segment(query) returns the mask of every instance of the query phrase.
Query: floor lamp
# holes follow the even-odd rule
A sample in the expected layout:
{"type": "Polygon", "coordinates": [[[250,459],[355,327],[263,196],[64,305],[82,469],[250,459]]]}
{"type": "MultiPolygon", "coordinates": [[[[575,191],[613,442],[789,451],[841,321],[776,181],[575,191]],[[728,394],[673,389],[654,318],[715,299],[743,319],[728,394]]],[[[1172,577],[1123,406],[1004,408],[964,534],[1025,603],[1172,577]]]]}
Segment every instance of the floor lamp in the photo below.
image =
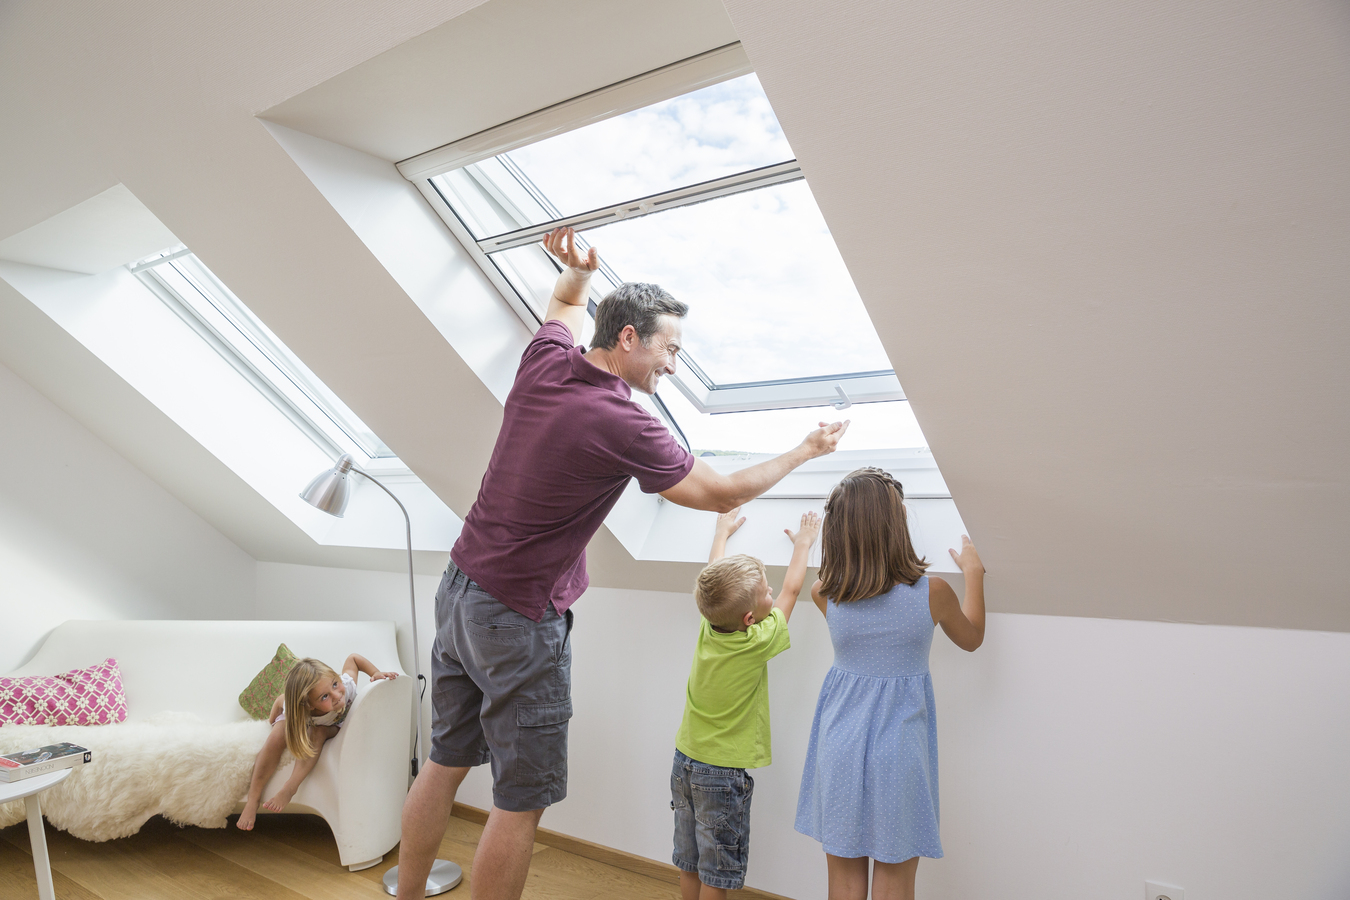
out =
{"type": "MultiPolygon", "coordinates": [[[[425,762],[421,753],[422,714],[421,687],[424,680],[421,672],[417,628],[410,518],[405,507],[394,494],[377,479],[355,466],[352,456],[343,453],[332,468],[316,476],[300,495],[302,499],[319,510],[339,518],[343,516],[349,497],[349,473],[359,474],[379,487],[394,500],[404,515],[406,528],[414,668],[416,682],[415,701],[417,726],[411,763],[413,777],[417,775],[420,765],[425,762]]],[[[438,859],[434,862],[427,882],[425,896],[431,896],[445,892],[459,884],[462,879],[462,867],[450,861],[438,859]]],[[[388,869],[383,879],[386,892],[392,895],[397,893],[398,866],[388,869]]]]}

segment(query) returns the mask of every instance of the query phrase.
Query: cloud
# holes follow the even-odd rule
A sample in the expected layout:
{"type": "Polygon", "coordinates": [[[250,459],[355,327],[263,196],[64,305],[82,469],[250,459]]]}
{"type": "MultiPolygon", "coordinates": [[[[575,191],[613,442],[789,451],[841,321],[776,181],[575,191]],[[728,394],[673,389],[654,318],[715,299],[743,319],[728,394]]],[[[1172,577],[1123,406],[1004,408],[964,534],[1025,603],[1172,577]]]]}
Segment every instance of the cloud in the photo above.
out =
{"type": "MultiPolygon", "coordinates": [[[[609,225],[584,235],[621,280],[657,282],[692,308],[683,328],[686,351],[717,384],[835,375],[893,368],[806,183],[799,180],[609,225]]],[[[752,74],[550,138],[441,178],[440,184],[451,186],[480,237],[555,218],[509,171],[517,166],[549,206],[566,216],[792,159],[793,154],[756,77],[752,74]],[[485,191],[471,185],[472,177],[489,183],[485,191]]],[[[661,394],[695,447],[777,453],[797,443],[821,419],[836,419],[831,408],[701,415],[670,387],[661,394]]],[[[857,406],[849,443],[859,449],[924,446],[925,442],[906,402],[857,406]]],[[[539,247],[497,253],[493,259],[541,310],[552,289],[555,271],[539,247]]]]}
{"type": "Polygon", "coordinates": [[[572,131],[506,153],[565,216],[793,159],[793,154],[756,77],[751,74],[572,131]]]}

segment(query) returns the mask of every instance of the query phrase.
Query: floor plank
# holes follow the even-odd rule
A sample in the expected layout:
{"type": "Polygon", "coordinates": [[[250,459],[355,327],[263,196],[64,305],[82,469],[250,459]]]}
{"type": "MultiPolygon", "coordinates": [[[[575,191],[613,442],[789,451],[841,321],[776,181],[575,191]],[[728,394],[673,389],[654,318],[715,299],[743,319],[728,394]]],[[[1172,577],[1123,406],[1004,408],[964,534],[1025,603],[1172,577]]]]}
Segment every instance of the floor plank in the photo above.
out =
{"type": "Polygon", "coordinates": [[[314,858],[307,853],[297,853],[289,846],[257,832],[228,834],[228,830],[194,829],[183,830],[183,840],[312,900],[360,900],[386,896],[380,884],[353,875],[343,867],[314,858]]]}
{"type": "Polygon", "coordinates": [[[680,894],[678,886],[639,874],[623,870],[554,848],[549,848],[543,852],[535,854],[532,861],[526,896],[549,897],[567,897],[576,900],[596,900],[600,898],[624,898],[628,900],[679,900],[680,894]],[[538,893],[533,895],[528,888],[537,887],[538,893]]]}
{"type": "Polygon", "coordinates": [[[179,828],[161,820],[153,820],[139,833],[129,838],[97,843],[86,842],[54,829],[48,829],[48,846],[54,873],[59,873],[102,900],[189,900],[193,898],[237,898],[241,900],[304,900],[303,896],[276,883],[259,878],[244,868],[178,839],[179,828]]]}
{"type": "MultiPolygon", "coordinates": [[[[0,832],[6,838],[0,841],[0,900],[33,900],[37,895],[37,885],[32,857],[29,852],[26,823],[0,832]],[[15,828],[22,831],[22,840],[9,841],[9,835],[15,828]]],[[[73,881],[63,874],[53,871],[53,879],[56,895],[61,900],[102,900],[99,896],[73,881]]]]}
{"type": "MultiPolygon", "coordinates": [[[[385,896],[381,878],[398,860],[397,848],[375,867],[353,874],[340,864],[336,845],[328,825],[316,816],[281,814],[260,816],[254,832],[240,832],[232,825],[225,829],[180,828],[158,817],[149,821],[140,833],[129,838],[99,843],[84,842],[48,827],[47,834],[57,892],[61,900],[368,900],[385,896]]],[[[646,873],[625,858],[619,866],[595,857],[596,847],[580,847],[587,856],[537,842],[522,900],[678,900],[679,888],[661,868],[646,873]]],[[[31,900],[37,894],[25,824],[0,830],[0,900],[31,900]]],[[[473,855],[484,826],[464,818],[452,817],[438,855],[462,865],[465,881],[448,897],[469,900],[473,855]]],[[[768,895],[735,891],[731,896],[767,900],[768,895]]]]}

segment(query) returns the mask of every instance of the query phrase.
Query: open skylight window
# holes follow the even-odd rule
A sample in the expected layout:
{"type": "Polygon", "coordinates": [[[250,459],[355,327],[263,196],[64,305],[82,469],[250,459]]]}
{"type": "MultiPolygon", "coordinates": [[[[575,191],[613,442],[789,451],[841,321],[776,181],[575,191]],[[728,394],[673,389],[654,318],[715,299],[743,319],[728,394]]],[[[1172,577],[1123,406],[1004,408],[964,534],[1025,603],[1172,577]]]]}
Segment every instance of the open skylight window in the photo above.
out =
{"type": "MultiPolygon", "coordinates": [[[[690,78],[699,88],[655,103],[643,79],[661,77],[662,70],[494,129],[399,164],[531,328],[541,323],[559,267],[540,245],[541,236],[560,225],[573,227],[601,251],[602,269],[593,282],[593,302],[625,280],[657,282],[690,306],[679,373],[663,381],[657,406],[693,450],[756,453],[784,447],[779,430],[802,431],[802,422],[845,415],[857,419],[869,447],[923,447],[925,442],[870,319],[756,75],[740,70],[690,78]]],[[[675,93],[669,79],[656,91],[675,93]]]]}
{"type": "Polygon", "coordinates": [[[404,468],[394,453],[191,252],[180,245],[129,266],[129,270],[298,427],[319,446],[334,456],[350,452],[361,467],[390,471],[404,468]]]}

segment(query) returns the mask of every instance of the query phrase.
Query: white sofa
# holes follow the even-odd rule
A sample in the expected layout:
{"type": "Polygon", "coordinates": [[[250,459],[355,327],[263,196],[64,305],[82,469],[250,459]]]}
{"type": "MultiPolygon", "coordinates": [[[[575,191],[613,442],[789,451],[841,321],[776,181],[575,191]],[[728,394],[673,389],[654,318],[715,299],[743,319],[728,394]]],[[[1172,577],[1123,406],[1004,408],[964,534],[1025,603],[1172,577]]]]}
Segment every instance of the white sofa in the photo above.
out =
{"type": "MultiPolygon", "coordinates": [[[[32,658],[9,675],[54,674],[115,658],[121,670],[128,707],[127,723],[140,722],[168,713],[189,713],[211,726],[248,720],[237,697],[283,642],[299,657],[311,656],[338,668],[350,653],[361,653],[382,670],[400,672],[400,678],[370,683],[362,675],[355,704],[337,737],[327,743],[313,772],[302,784],[286,811],[317,814],[327,821],[337,841],[341,862],[353,871],[375,865],[399,841],[401,810],[410,779],[413,679],[401,672],[393,622],[237,621],[69,621],[55,628],[32,658]]],[[[280,788],[291,770],[288,763],[274,777],[263,794],[264,800],[280,788]]],[[[96,746],[96,730],[119,726],[90,726],[90,744],[96,746]]]]}

